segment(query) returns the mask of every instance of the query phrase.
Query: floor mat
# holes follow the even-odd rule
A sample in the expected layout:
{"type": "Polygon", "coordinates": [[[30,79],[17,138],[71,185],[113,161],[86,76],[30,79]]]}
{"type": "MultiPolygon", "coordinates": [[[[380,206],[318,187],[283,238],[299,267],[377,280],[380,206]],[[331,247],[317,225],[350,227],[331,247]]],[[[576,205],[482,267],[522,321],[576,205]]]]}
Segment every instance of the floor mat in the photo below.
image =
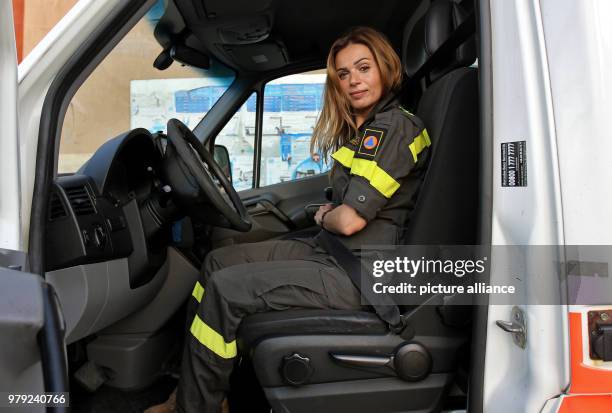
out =
{"type": "Polygon", "coordinates": [[[71,383],[71,409],[73,413],[109,413],[113,412],[132,413],[141,413],[150,406],[164,402],[177,385],[177,380],[171,377],[167,376],[161,378],[152,385],[145,389],[132,391],[122,391],[107,386],[103,386],[94,393],[89,393],[79,388],[77,383],[71,383]]]}

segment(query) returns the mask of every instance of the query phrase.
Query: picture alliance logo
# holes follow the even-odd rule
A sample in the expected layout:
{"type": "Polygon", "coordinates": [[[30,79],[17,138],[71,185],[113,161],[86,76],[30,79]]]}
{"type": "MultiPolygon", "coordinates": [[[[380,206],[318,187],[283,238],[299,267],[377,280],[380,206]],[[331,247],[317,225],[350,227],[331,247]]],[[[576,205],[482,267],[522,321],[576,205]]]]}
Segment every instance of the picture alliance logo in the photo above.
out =
{"type": "Polygon", "coordinates": [[[485,294],[513,294],[517,291],[514,285],[492,285],[482,282],[478,282],[466,286],[462,285],[435,284],[429,283],[422,285],[417,285],[405,282],[393,285],[385,285],[382,283],[375,283],[372,288],[375,294],[417,294],[421,296],[433,294],[451,295],[464,294],[472,295],[485,294]]]}

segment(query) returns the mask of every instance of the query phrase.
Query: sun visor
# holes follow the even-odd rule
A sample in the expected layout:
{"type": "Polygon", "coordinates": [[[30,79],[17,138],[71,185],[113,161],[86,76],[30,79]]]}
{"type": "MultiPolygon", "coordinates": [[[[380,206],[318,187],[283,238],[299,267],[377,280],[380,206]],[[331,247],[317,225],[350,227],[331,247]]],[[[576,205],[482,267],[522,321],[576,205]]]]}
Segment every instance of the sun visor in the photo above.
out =
{"type": "Polygon", "coordinates": [[[249,15],[260,14],[270,9],[273,5],[273,0],[259,0],[255,1],[249,0],[235,0],[231,1],[223,0],[195,0],[193,3],[201,17],[205,17],[209,19],[222,18],[228,16],[234,16],[238,14],[247,16],[249,15]]]}
{"type": "Polygon", "coordinates": [[[287,53],[282,43],[273,41],[266,41],[255,44],[241,45],[217,45],[219,49],[224,55],[238,66],[249,71],[259,71],[270,70],[282,67],[288,63],[287,53]]]}
{"type": "Polygon", "coordinates": [[[224,44],[234,45],[239,44],[249,44],[259,42],[265,40],[270,34],[272,26],[270,19],[267,15],[261,15],[259,16],[252,16],[252,18],[239,20],[231,24],[224,25],[218,28],[218,36],[220,41],[224,44]]]}

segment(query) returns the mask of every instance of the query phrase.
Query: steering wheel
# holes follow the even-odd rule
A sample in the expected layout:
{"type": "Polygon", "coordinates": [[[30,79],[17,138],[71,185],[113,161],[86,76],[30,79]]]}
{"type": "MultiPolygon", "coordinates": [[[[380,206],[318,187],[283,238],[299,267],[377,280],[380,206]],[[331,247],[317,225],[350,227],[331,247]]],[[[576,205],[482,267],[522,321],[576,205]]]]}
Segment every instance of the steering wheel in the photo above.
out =
{"type": "Polygon", "coordinates": [[[246,209],[231,183],[213,157],[185,124],[176,119],[170,119],[167,124],[167,138],[174,148],[177,156],[195,180],[199,188],[205,195],[216,211],[225,218],[233,229],[244,232],[251,230],[252,222],[246,209]],[[214,181],[217,180],[221,187],[214,181]]]}

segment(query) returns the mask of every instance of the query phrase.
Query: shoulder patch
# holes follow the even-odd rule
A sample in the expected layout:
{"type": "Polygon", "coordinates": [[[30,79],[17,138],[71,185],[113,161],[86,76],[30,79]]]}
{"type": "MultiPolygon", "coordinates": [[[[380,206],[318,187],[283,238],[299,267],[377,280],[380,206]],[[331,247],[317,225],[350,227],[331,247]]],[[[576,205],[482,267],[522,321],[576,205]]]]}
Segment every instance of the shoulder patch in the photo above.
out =
{"type": "Polygon", "coordinates": [[[363,133],[357,154],[373,157],[376,155],[378,149],[382,144],[382,143],[386,130],[384,129],[366,128],[363,133]]]}

